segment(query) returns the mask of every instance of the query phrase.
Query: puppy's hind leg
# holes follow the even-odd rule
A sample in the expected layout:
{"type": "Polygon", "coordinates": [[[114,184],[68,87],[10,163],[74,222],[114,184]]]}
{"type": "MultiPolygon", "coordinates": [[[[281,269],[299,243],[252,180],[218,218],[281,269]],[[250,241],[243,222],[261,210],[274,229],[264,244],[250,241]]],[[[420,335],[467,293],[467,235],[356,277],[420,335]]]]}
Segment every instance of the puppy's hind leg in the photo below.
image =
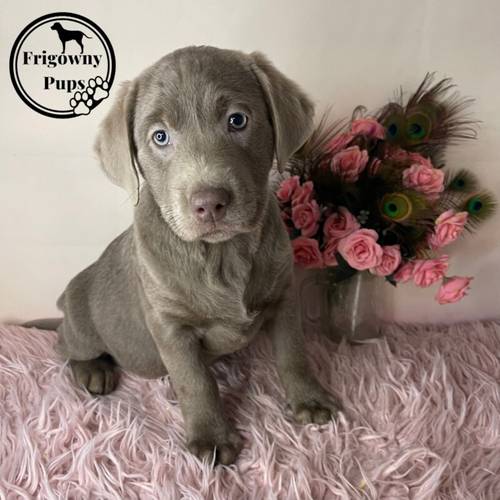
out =
{"type": "Polygon", "coordinates": [[[105,353],[97,358],[90,360],[83,361],[70,359],[69,364],[72,370],[76,383],[83,386],[92,394],[97,395],[103,395],[111,393],[117,387],[119,379],[119,369],[114,360],[109,354],[105,353]]]}
{"type": "Polygon", "coordinates": [[[77,321],[77,317],[73,317],[71,322],[70,315],[64,317],[62,322],[58,329],[58,340],[54,349],[63,359],[68,360],[76,383],[85,387],[90,393],[102,395],[110,393],[116,388],[119,378],[119,368],[111,355],[106,352],[107,348],[97,334],[91,323],[83,321],[77,321]]]}

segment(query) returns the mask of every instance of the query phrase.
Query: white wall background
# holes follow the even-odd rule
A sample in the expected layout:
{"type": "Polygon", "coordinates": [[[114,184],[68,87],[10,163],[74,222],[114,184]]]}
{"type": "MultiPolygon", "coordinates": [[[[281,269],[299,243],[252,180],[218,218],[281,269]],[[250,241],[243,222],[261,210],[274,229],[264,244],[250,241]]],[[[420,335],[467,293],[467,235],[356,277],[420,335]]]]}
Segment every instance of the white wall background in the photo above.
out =
{"type": "MultiPolygon", "coordinates": [[[[117,57],[116,82],[135,77],[142,69],[175,48],[193,44],[206,44],[249,51],[260,50],[268,54],[278,67],[302,85],[317,103],[318,112],[331,103],[337,116],[349,115],[357,103],[375,108],[387,101],[400,84],[412,90],[429,70],[454,78],[463,94],[476,97],[475,113],[483,121],[478,141],[453,148],[448,157],[450,165],[473,167],[485,185],[500,195],[500,3],[495,0],[421,0],[367,0],[205,1],[201,2],[165,0],[160,1],[100,0],[70,1],[2,0],[0,7],[0,128],[0,321],[13,321],[58,314],[54,302],[71,277],[98,257],[107,244],[131,222],[131,210],[125,193],[108,182],[100,171],[91,149],[97,127],[110,105],[110,99],[87,116],[66,120],[49,119],[32,111],[16,96],[8,75],[8,59],[11,46],[20,30],[35,18],[54,11],[74,11],[92,19],[109,35],[117,57]]],[[[387,286],[393,317],[399,320],[446,321],[500,316],[500,215],[495,216],[476,235],[449,248],[452,259],[451,274],[475,275],[472,293],[461,303],[442,307],[433,302],[434,289],[420,290],[406,284],[395,293],[387,286]]]]}

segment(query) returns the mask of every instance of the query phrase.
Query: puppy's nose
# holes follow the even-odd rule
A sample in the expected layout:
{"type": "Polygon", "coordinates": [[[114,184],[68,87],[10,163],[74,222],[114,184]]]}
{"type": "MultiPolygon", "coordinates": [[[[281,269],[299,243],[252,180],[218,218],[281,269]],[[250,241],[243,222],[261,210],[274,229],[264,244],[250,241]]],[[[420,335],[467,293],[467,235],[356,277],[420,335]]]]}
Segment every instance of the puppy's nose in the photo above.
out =
{"type": "Polygon", "coordinates": [[[208,188],[195,192],[191,197],[190,203],[193,214],[200,222],[219,221],[225,216],[227,207],[230,202],[230,195],[228,191],[222,188],[208,188]]]}

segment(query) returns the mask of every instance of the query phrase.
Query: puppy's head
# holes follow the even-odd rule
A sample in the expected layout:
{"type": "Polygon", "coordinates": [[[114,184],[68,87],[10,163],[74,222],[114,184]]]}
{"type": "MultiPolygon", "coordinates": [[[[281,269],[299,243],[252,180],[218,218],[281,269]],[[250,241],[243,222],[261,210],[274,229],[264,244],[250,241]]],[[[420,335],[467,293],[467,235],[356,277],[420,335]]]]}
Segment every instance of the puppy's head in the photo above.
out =
{"type": "Polygon", "coordinates": [[[52,30],[56,30],[60,28],[61,28],[61,24],[59,22],[55,22],[51,27],[50,29],[52,30]]]}
{"type": "Polygon", "coordinates": [[[124,84],[109,114],[104,121],[96,143],[96,149],[103,168],[113,182],[127,189],[136,205],[139,200],[139,177],[143,177],[151,191],[165,221],[179,237],[186,241],[201,240],[212,242],[224,241],[239,233],[248,232],[256,228],[262,219],[268,196],[268,177],[274,157],[281,166],[304,142],[311,130],[313,105],[296,85],[281,73],[259,52],[248,55],[239,52],[208,47],[188,47],[167,55],[133,81],[124,84]]]}

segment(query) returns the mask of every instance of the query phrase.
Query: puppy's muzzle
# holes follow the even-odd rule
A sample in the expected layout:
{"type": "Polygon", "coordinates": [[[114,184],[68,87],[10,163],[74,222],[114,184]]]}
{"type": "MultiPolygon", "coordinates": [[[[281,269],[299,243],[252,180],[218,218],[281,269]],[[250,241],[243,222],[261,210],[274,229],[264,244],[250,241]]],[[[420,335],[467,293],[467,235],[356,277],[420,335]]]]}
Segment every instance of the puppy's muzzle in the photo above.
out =
{"type": "Polygon", "coordinates": [[[200,222],[205,223],[213,222],[213,223],[221,221],[226,214],[227,208],[231,201],[231,196],[229,192],[222,188],[205,188],[192,194],[190,201],[191,210],[195,218],[200,222]]]}

